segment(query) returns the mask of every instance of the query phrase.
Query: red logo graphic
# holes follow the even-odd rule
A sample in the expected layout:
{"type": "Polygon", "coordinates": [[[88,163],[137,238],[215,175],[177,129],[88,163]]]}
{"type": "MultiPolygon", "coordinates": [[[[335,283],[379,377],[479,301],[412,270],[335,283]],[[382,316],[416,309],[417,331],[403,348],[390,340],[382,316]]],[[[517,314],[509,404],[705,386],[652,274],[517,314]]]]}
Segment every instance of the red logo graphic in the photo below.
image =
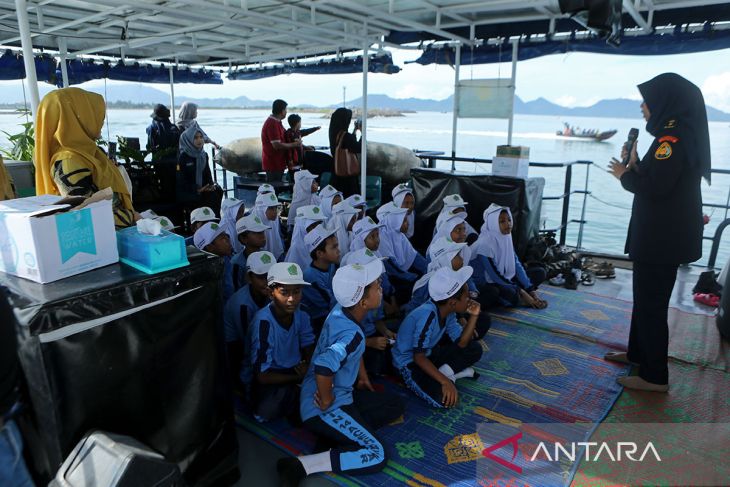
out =
{"type": "Polygon", "coordinates": [[[522,468],[510,461],[505,460],[492,454],[495,451],[511,443],[513,451],[511,460],[514,460],[518,451],[518,442],[522,437],[522,432],[518,432],[518,433],[495,444],[486,448],[482,451],[482,455],[486,458],[492,459],[501,465],[510,469],[518,474],[522,474],[522,468]]]}

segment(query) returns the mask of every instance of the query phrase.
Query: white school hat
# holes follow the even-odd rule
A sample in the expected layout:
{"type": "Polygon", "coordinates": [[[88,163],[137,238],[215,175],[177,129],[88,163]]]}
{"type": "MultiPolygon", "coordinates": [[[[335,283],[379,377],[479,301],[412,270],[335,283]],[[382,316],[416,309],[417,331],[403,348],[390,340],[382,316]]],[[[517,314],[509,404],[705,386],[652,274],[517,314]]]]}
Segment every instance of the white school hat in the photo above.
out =
{"type": "Polygon", "coordinates": [[[380,257],[366,247],[359,248],[361,249],[350,252],[343,258],[341,262],[341,266],[350,265],[354,264],[365,265],[375,260],[384,260],[388,257],[380,257]]]}
{"type": "Polygon", "coordinates": [[[378,209],[376,213],[378,220],[382,222],[385,217],[391,214],[406,214],[408,210],[404,208],[397,206],[394,202],[390,202],[383,205],[378,209]]]}
{"type": "Polygon", "coordinates": [[[336,233],[337,229],[330,229],[323,225],[318,225],[305,235],[304,242],[308,252],[312,252],[314,250],[325,240],[336,233]]]}
{"type": "Polygon", "coordinates": [[[322,199],[339,194],[342,196],[342,192],[339,191],[331,185],[328,184],[328,185],[323,188],[319,191],[319,195],[322,199]]]}
{"type": "Polygon", "coordinates": [[[236,225],[236,233],[239,235],[245,232],[262,232],[269,229],[270,227],[262,222],[260,218],[253,214],[249,214],[237,220],[236,225]]]}
{"type": "Polygon", "coordinates": [[[347,308],[355,305],[362,299],[366,287],[380,277],[384,270],[382,262],[378,259],[364,265],[354,264],[341,267],[336,271],[333,280],[333,290],[336,300],[342,307],[347,308]]]}
{"type": "Polygon", "coordinates": [[[332,207],[332,214],[337,216],[342,215],[354,215],[359,213],[359,210],[358,210],[345,201],[344,200],[332,207]]]}
{"type": "Polygon", "coordinates": [[[445,197],[444,196],[443,201],[444,207],[454,208],[452,207],[463,207],[469,204],[458,194],[453,194],[445,197]]]}
{"type": "Polygon", "coordinates": [[[320,207],[316,205],[307,205],[298,208],[296,214],[297,218],[302,218],[312,220],[327,220],[327,216],[325,215],[320,207]]]}
{"type": "Polygon", "coordinates": [[[447,237],[439,237],[431,246],[429,250],[429,254],[431,261],[436,261],[441,256],[445,254],[451,254],[451,259],[469,244],[465,243],[457,243],[447,237]]]}
{"type": "Polygon", "coordinates": [[[179,226],[174,225],[172,221],[168,218],[164,216],[158,216],[153,219],[160,223],[162,229],[165,230],[170,231],[179,226]]]}
{"type": "Polygon", "coordinates": [[[217,221],[218,219],[215,214],[213,210],[209,207],[200,207],[192,211],[190,215],[191,224],[199,222],[217,221]]]}
{"type": "Polygon", "coordinates": [[[359,194],[354,194],[343,200],[345,201],[353,207],[357,208],[366,207],[367,203],[365,199],[359,194]]]}
{"type": "Polygon", "coordinates": [[[471,277],[473,272],[473,268],[469,266],[464,266],[456,272],[449,267],[443,267],[435,271],[429,280],[428,285],[429,296],[435,301],[441,301],[450,298],[456,294],[471,277]]]}
{"type": "Polygon", "coordinates": [[[276,263],[276,259],[274,255],[267,251],[258,251],[249,255],[246,262],[246,271],[259,275],[267,275],[271,267],[276,263]]]}
{"type": "Polygon", "coordinates": [[[274,188],[271,184],[265,183],[260,185],[257,191],[258,196],[259,195],[271,193],[275,193],[275,189],[274,188]]]}
{"type": "Polygon", "coordinates": [[[295,263],[285,262],[273,264],[269,269],[267,276],[267,281],[269,286],[275,283],[277,284],[290,285],[310,285],[310,283],[304,281],[303,274],[299,265],[295,263]]]}
{"type": "Polygon", "coordinates": [[[393,200],[399,195],[403,193],[408,193],[412,194],[413,192],[412,188],[409,187],[407,183],[401,183],[394,187],[391,193],[393,200]]]}
{"type": "Polygon", "coordinates": [[[260,193],[257,197],[255,201],[255,206],[258,207],[267,207],[265,208],[276,206],[280,206],[281,204],[278,199],[276,195],[272,192],[273,193],[260,193]]]}
{"type": "Polygon", "coordinates": [[[244,203],[244,202],[235,198],[226,198],[222,200],[221,205],[221,215],[223,215],[227,209],[244,203]]]}
{"type": "Polygon", "coordinates": [[[198,229],[193,236],[193,241],[196,248],[203,250],[208,245],[212,243],[218,236],[225,232],[224,228],[216,223],[212,222],[208,222],[198,229]]]}
{"type": "Polygon", "coordinates": [[[385,225],[381,223],[377,223],[370,217],[366,217],[354,223],[352,231],[354,236],[357,237],[363,236],[363,240],[372,230],[383,227],[385,225]]]}

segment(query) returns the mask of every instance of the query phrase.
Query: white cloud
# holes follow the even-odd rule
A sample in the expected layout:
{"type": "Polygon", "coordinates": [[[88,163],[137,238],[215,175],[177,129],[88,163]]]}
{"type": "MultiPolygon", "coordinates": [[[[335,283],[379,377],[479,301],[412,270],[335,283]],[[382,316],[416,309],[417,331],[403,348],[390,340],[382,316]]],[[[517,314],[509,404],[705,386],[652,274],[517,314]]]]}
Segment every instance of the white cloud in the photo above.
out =
{"type": "Polygon", "coordinates": [[[730,111],[730,71],[714,75],[709,76],[702,85],[701,89],[705,97],[705,100],[707,104],[724,111],[730,111]]]}
{"type": "Polygon", "coordinates": [[[571,107],[575,106],[577,101],[576,97],[569,95],[565,95],[557,98],[554,101],[556,104],[567,107],[571,107]]]}

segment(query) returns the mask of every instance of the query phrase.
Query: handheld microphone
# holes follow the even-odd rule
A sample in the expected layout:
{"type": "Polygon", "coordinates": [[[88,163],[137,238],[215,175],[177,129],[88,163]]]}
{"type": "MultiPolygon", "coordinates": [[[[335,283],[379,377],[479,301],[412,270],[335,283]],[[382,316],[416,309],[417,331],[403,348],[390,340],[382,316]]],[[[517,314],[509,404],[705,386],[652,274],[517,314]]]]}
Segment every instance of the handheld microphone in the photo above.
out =
{"type": "Polygon", "coordinates": [[[635,128],[631,128],[628,134],[628,138],[624,145],[627,151],[627,155],[623,158],[622,163],[625,167],[628,165],[631,155],[631,150],[638,137],[639,133],[639,129],[635,128]]]}

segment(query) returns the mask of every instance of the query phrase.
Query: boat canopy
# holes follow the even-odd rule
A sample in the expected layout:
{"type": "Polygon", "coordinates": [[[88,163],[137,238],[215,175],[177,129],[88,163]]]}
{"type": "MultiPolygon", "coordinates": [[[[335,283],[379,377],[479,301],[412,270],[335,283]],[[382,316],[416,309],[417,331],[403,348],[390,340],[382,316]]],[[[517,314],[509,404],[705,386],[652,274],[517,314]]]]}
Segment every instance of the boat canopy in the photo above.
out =
{"type": "MultiPolygon", "coordinates": [[[[297,63],[283,64],[258,68],[247,68],[229,72],[226,77],[231,80],[249,80],[265,78],[285,74],[340,74],[363,73],[363,60],[362,56],[353,57],[337,58],[306,63],[297,63]]],[[[387,52],[369,57],[368,72],[373,73],[394,74],[399,72],[400,68],[394,64],[390,53],[387,52]]]]}

